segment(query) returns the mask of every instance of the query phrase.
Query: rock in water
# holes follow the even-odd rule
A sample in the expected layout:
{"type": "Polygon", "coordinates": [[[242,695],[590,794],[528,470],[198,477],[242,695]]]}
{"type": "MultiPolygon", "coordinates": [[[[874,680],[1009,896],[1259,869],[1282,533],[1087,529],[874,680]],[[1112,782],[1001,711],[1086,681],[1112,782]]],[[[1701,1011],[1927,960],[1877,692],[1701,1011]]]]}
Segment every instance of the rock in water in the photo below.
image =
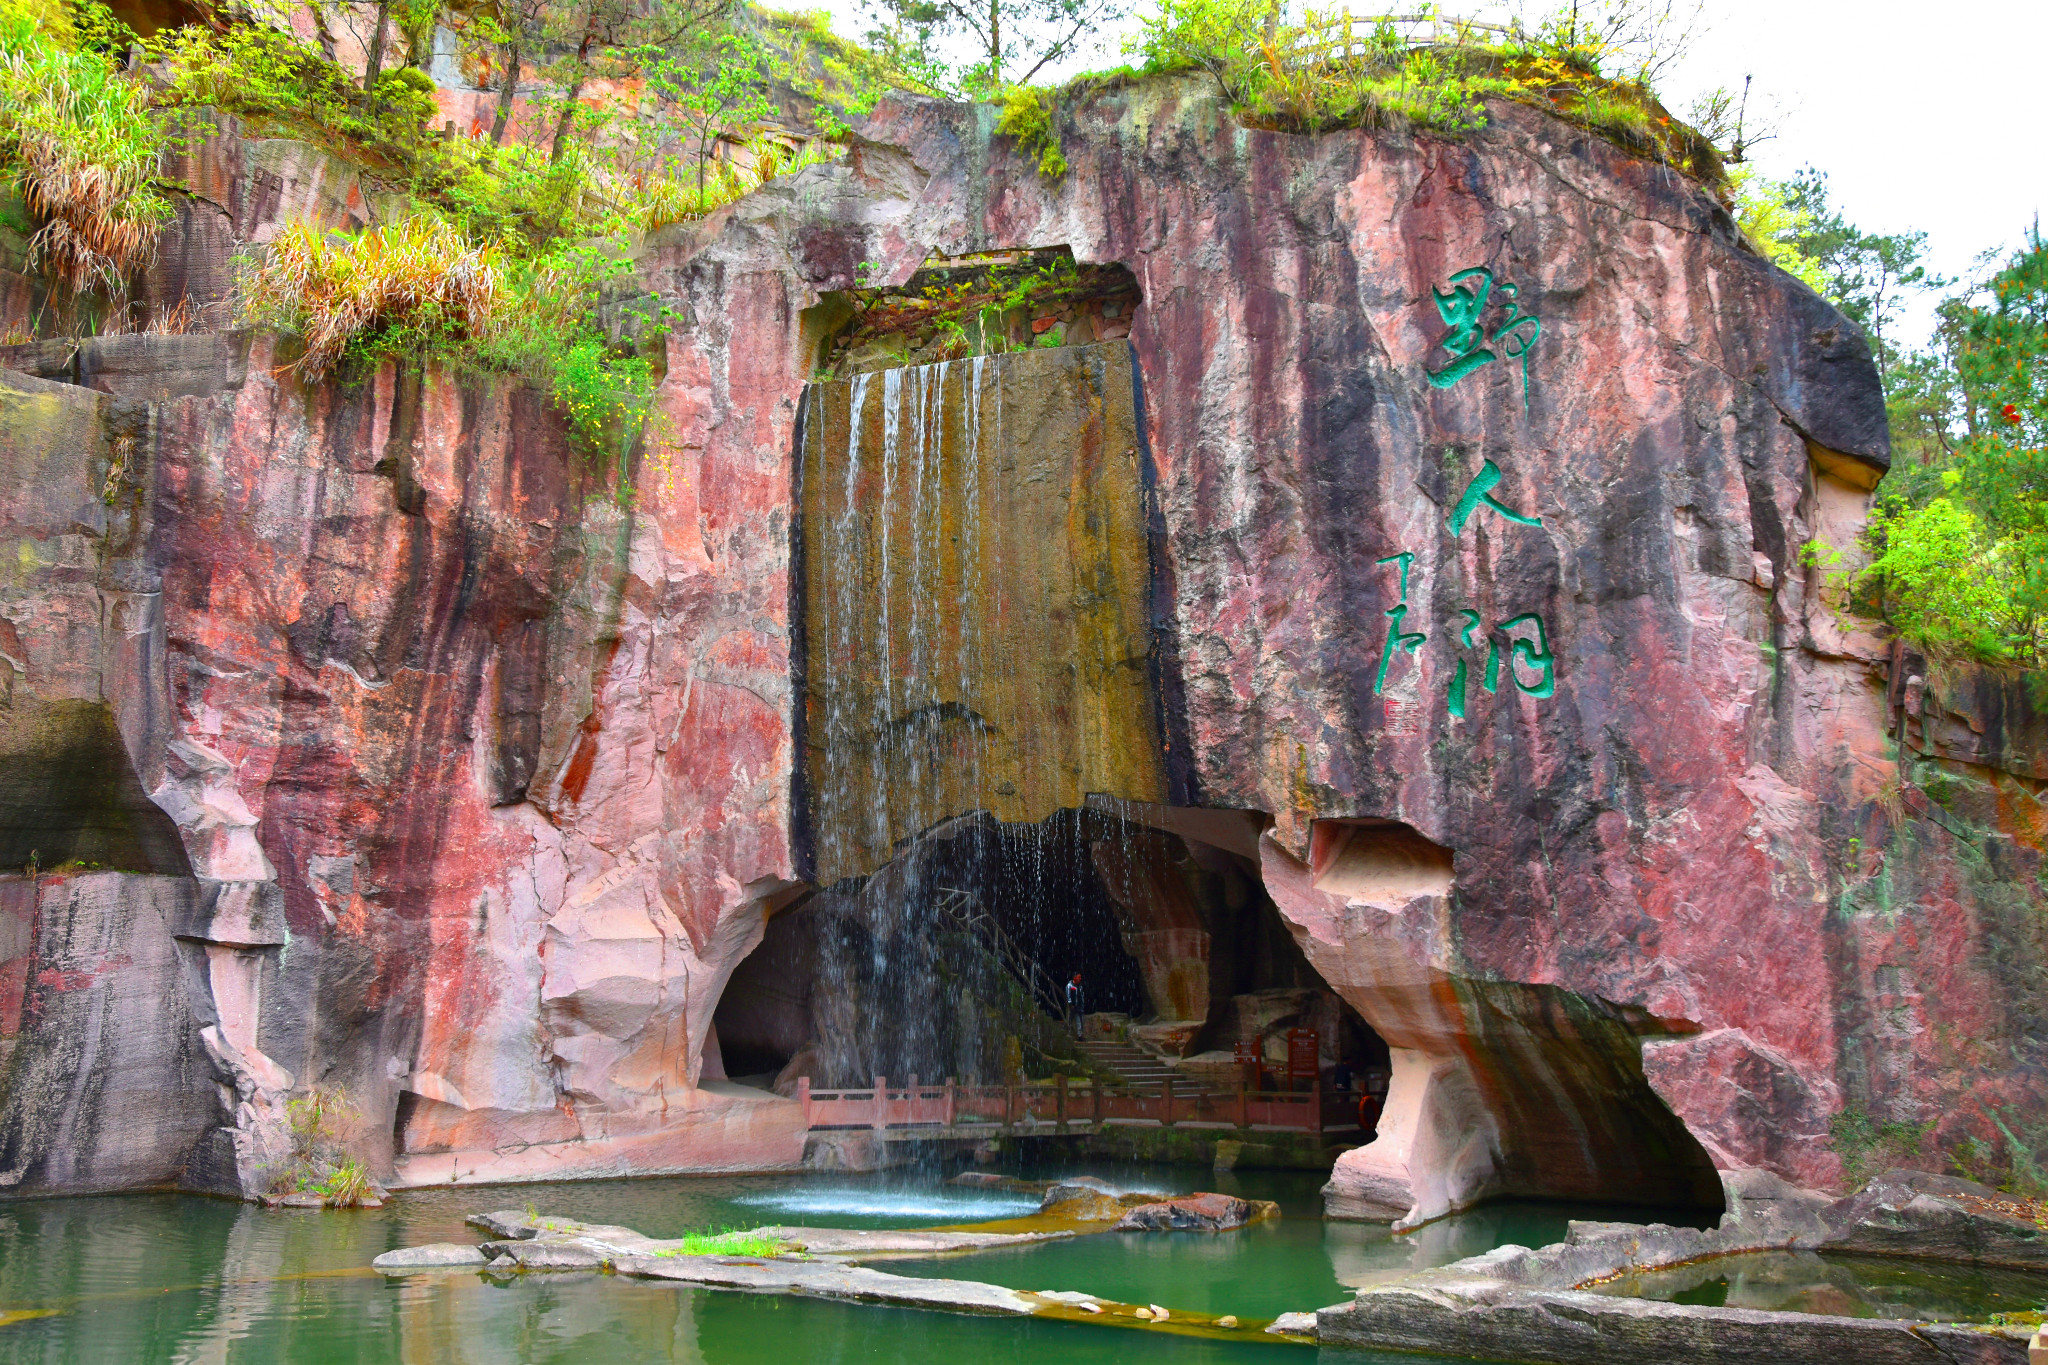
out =
{"type": "Polygon", "coordinates": [[[1316,1314],[1312,1312],[1292,1312],[1279,1315],[1264,1330],[1269,1333],[1280,1334],[1314,1335],[1317,1328],[1316,1314]]]}
{"type": "Polygon", "coordinates": [[[1059,1180],[1046,1187],[1041,1202],[1041,1210],[1049,1210],[1055,1205],[1097,1194],[1112,1199],[1121,1198],[1125,1192],[1113,1185],[1098,1178],[1087,1176],[1075,1176],[1059,1180]]]}
{"type": "Polygon", "coordinates": [[[438,1243],[389,1251],[378,1256],[372,1262],[372,1268],[385,1272],[405,1272],[446,1268],[483,1266],[490,1260],[479,1246],[464,1244],[438,1243]]]}
{"type": "Polygon", "coordinates": [[[535,1237],[539,1230],[539,1220],[522,1211],[502,1210],[494,1212],[469,1215],[464,1222],[494,1234],[500,1239],[526,1239],[535,1237]]]}
{"type": "Polygon", "coordinates": [[[580,1271],[601,1269],[607,1260],[604,1254],[580,1244],[542,1240],[521,1240],[483,1244],[480,1249],[493,1266],[507,1260],[523,1271],[580,1271]]]}
{"type": "Polygon", "coordinates": [[[1198,1193],[1141,1205],[1128,1210],[1116,1224],[1112,1231],[1146,1231],[1179,1230],[1225,1231],[1279,1216],[1278,1205],[1268,1201],[1251,1201],[1218,1193],[1198,1193]]]}

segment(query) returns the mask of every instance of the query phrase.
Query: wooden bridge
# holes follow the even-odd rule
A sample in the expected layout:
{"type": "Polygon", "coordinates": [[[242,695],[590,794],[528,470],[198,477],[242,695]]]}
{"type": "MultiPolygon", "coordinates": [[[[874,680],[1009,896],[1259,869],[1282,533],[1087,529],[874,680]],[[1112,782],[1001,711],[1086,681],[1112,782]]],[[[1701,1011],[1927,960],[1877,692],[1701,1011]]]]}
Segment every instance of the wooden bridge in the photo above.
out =
{"type": "Polygon", "coordinates": [[[1091,1133],[1116,1125],[1202,1128],[1274,1133],[1356,1131],[1356,1095],[1325,1092],[1318,1083],[1303,1091],[1267,1091],[1238,1086],[1234,1092],[1207,1089],[1177,1092],[1170,1078],[1154,1093],[1061,1078],[1049,1082],[1006,1085],[919,1084],[915,1076],[898,1088],[879,1075],[870,1088],[813,1090],[807,1077],[799,1080],[798,1096],[810,1129],[871,1130],[892,1141],[974,1139],[993,1136],[1044,1137],[1091,1133]]]}

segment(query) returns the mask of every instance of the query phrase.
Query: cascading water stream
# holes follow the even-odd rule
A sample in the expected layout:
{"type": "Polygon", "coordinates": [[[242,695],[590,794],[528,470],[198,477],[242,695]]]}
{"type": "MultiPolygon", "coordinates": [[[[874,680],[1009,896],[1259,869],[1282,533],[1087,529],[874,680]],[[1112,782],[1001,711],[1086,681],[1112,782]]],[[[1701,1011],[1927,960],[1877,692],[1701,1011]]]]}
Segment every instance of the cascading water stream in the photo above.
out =
{"type": "MultiPolygon", "coordinates": [[[[945,361],[815,386],[807,398],[803,519],[812,848],[820,884],[817,974],[831,1000],[821,1010],[834,1082],[853,1083],[873,1074],[993,1074],[1011,1035],[1057,1028],[1058,988],[1022,944],[1077,943],[1073,911],[1095,887],[1082,808],[1090,791],[1156,788],[1147,770],[1123,782],[1108,737],[1120,727],[1139,736],[1132,751],[1151,757],[1149,701],[1127,687],[1131,652],[1143,656],[1144,582],[1127,561],[1144,547],[1129,400],[1103,356],[1054,351],[945,361]],[[860,1027],[861,999],[895,1005],[888,1030],[860,1027]],[[1026,399],[1027,425],[1013,432],[1008,392],[1026,399]],[[1102,477],[1104,449],[1124,462],[1102,477]]],[[[1121,954],[1113,939],[1061,950],[1068,960],[1121,954]]]]}

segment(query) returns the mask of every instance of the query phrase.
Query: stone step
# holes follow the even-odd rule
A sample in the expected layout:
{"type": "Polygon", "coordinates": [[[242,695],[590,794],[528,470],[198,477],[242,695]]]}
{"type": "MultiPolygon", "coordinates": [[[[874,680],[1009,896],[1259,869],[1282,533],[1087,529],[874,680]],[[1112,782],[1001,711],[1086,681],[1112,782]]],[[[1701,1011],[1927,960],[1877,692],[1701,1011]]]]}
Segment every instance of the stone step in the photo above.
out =
{"type": "Polygon", "coordinates": [[[1135,1093],[1155,1096],[1162,1093],[1168,1079],[1174,1082],[1176,1094],[1190,1096],[1219,1093],[1216,1087],[1184,1076],[1152,1054],[1128,1043],[1106,1040],[1089,1040],[1079,1043],[1079,1049],[1091,1064],[1114,1074],[1123,1085],[1135,1093]]]}

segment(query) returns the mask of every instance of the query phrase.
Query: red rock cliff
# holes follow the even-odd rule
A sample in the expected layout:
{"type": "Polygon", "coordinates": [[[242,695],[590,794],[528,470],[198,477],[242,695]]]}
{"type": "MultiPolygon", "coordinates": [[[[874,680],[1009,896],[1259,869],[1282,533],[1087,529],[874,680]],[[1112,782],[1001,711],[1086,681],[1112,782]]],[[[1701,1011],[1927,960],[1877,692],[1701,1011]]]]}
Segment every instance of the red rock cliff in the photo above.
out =
{"type": "MultiPolygon", "coordinates": [[[[1312,138],[1243,129],[1195,82],[1160,81],[1095,95],[1065,131],[1070,174],[1047,184],[977,108],[885,104],[845,165],[815,168],[645,245],[641,277],[688,321],[670,338],[661,401],[678,456],[627,512],[576,462],[540,401],[514,383],[388,369],[361,386],[303,391],[272,373],[269,342],[236,334],[16,349],[8,402],[64,416],[8,421],[10,577],[0,582],[0,647],[16,698],[101,705],[148,798],[123,872],[187,885],[210,912],[125,908],[184,974],[48,967],[53,882],[12,895],[15,1061],[57,1078],[92,1068],[50,1009],[65,992],[100,991],[193,1037],[172,1062],[105,1025],[135,1087],[225,1086],[215,1111],[144,1139],[111,1131],[102,1100],[11,1087],[0,1151],[22,1189],[129,1183],[143,1166],[216,1187],[251,1186],[291,1086],[341,1081],[363,1100],[399,1180],[779,1165],[800,1152],[793,1105],[703,1087],[705,1035],[724,981],[795,884],[789,558],[795,416],[815,352],[799,314],[870,262],[899,282],[929,254],[1054,245],[1131,270],[1146,300],[1130,333],[1154,506],[1154,644],[1170,803],[1264,813],[1258,865],[1310,961],[1396,1048],[1396,1089],[1380,1141],[1339,1163],[1337,1208],[1418,1217],[1497,1191],[1596,1195],[1629,1172],[1762,1169],[1807,1186],[1841,1184],[1840,1116],[1936,1125],[1927,1149],[2041,1126],[2038,727],[2023,687],[1941,673],[1833,618],[1798,550],[1817,533],[1843,544],[1888,456],[1882,401],[1863,337],[1821,300],[1747,250],[1715,201],[1681,177],[1520,106],[1463,140],[1355,130],[1312,138]],[[58,1132],[133,1151],[101,1180],[52,1163],[58,1132]]],[[[369,213],[360,194],[256,193],[257,168],[299,162],[229,133],[208,146],[184,241],[261,242],[285,211],[369,213]]],[[[14,742],[49,772],[79,740],[14,742]]]]}

